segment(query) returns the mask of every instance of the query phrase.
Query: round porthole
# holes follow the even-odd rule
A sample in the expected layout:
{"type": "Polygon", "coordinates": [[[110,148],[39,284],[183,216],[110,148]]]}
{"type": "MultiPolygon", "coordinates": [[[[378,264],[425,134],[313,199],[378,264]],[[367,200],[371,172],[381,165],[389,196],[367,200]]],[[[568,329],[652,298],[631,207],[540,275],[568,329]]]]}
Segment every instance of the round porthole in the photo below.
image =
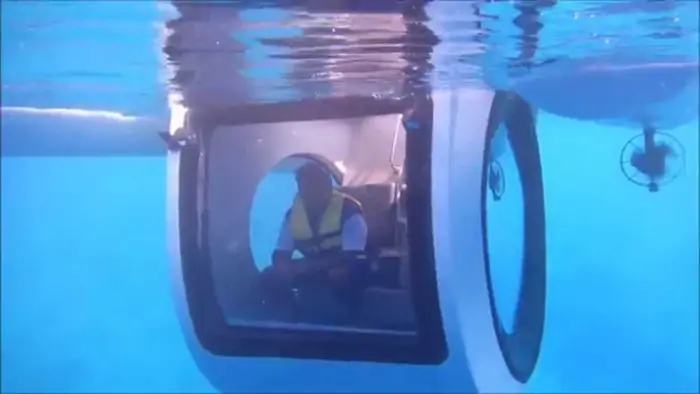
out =
{"type": "Polygon", "coordinates": [[[546,281],[546,250],[543,182],[534,114],[528,103],[518,97],[499,93],[494,100],[486,142],[486,150],[482,188],[482,207],[485,260],[494,327],[502,354],[511,373],[518,381],[525,383],[533,373],[539,356],[544,327],[546,281]],[[501,175],[510,186],[508,193],[501,193],[499,201],[494,201],[494,186],[498,183],[490,180],[492,167],[496,161],[501,170],[501,175]]]}
{"type": "MultiPolygon", "coordinates": [[[[271,257],[278,239],[280,226],[297,192],[297,185],[295,179],[295,171],[303,165],[312,161],[323,162],[320,158],[313,157],[309,155],[292,155],[282,160],[268,171],[258,184],[253,198],[250,216],[250,237],[251,251],[256,268],[261,271],[271,264],[271,257]]],[[[338,186],[340,174],[332,170],[329,165],[324,163],[333,175],[334,187],[338,186]]]]}

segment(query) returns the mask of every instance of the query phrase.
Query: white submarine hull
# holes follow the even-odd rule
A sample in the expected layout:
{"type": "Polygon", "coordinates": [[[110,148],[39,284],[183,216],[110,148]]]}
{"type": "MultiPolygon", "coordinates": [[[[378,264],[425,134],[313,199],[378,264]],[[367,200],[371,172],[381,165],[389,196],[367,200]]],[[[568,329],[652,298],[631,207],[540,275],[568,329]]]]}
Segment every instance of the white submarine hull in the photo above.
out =
{"type": "MultiPolygon", "coordinates": [[[[168,197],[169,243],[173,289],[179,318],[192,355],[203,374],[223,392],[521,392],[534,367],[539,351],[544,315],[544,225],[543,208],[541,174],[535,140],[510,141],[512,146],[534,144],[520,148],[525,159],[538,161],[527,170],[537,174],[529,180],[523,179],[524,194],[531,193],[532,197],[523,199],[535,207],[529,218],[526,210],[526,225],[538,222],[530,232],[537,235],[531,240],[541,249],[525,253],[520,305],[525,309],[519,311],[522,334],[499,337],[502,326],[495,312],[488,269],[488,257],[483,210],[483,202],[488,146],[495,130],[494,121],[499,115],[519,111],[499,109],[498,100],[509,101],[508,96],[483,88],[433,92],[432,130],[430,158],[432,240],[434,248],[435,281],[442,330],[447,351],[440,360],[430,363],[364,360],[351,357],[295,356],[292,352],[272,357],[269,352],[256,354],[252,344],[240,352],[229,347],[229,354],[223,354],[204,344],[193,316],[200,314],[194,309],[207,307],[192,304],[193,282],[187,278],[183,234],[182,212],[183,188],[183,158],[181,149],[172,149],[168,155],[168,197]]],[[[272,134],[264,141],[268,148],[253,155],[231,154],[227,163],[244,169],[268,168],[278,160],[273,135],[279,136],[281,143],[318,154],[334,151],[333,142],[327,139],[319,146],[313,132],[288,139],[280,134],[272,134]]],[[[174,103],[170,129],[172,135],[187,133],[193,118],[187,108],[174,103]]],[[[324,125],[325,130],[348,128],[347,119],[324,125]]],[[[252,196],[255,190],[242,190],[243,184],[253,188],[256,182],[243,182],[237,186],[237,193],[252,196]]],[[[530,115],[530,124],[522,125],[534,134],[534,116],[524,102],[518,101],[530,115]]],[[[295,342],[293,333],[287,335],[286,341],[295,342]]],[[[247,126],[240,125],[238,132],[244,133],[247,126]]],[[[337,139],[336,146],[344,143],[342,139],[337,139]]],[[[511,123],[523,124],[523,118],[511,123]]],[[[288,129],[296,129],[295,125],[288,124],[288,129]]]]}

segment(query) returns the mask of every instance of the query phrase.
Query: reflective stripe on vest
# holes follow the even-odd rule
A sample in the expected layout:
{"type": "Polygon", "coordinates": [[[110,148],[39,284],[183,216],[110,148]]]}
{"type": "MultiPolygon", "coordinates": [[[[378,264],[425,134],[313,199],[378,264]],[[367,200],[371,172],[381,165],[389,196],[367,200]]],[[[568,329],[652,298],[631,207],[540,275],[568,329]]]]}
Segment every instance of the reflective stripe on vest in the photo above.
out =
{"type": "Polygon", "coordinates": [[[302,200],[299,195],[296,196],[291,211],[288,224],[289,226],[289,232],[294,240],[297,247],[304,255],[313,254],[340,249],[342,246],[342,219],[343,208],[345,201],[348,196],[338,192],[334,192],[328,205],[321,218],[318,228],[318,232],[314,233],[310,223],[302,200]]]}

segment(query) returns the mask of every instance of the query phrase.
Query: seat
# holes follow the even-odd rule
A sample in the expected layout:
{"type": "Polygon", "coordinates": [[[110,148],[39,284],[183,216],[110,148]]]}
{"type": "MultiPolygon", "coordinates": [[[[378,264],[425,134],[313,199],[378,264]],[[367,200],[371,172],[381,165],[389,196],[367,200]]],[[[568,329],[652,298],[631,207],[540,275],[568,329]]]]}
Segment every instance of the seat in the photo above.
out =
{"type": "Polygon", "coordinates": [[[371,253],[380,253],[382,249],[395,249],[396,223],[395,185],[392,183],[384,184],[371,184],[365,185],[340,187],[340,191],[356,199],[362,206],[367,224],[368,230],[367,251],[371,253]]]}
{"type": "Polygon", "coordinates": [[[397,243],[396,203],[395,199],[396,185],[392,183],[382,183],[345,187],[339,190],[361,202],[368,228],[368,234],[366,251],[374,261],[370,285],[388,288],[395,288],[399,286],[400,254],[397,243]]]}
{"type": "Polygon", "coordinates": [[[397,223],[397,216],[396,185],[392,183],[386,184],[372,184],[350,187],[342,187],[340,191],[358,200],[362,205],[368,227],[368,241],[367,250],[376,260],[377,266],[372,275],[369,288],[365,290],[360,319],[364,324],[376,328],[403,330],[415,330],[415,320],[409,292],[401,286],[400,275],[401,267],[405,262],[397,242],[400,223],[397,223]]]}

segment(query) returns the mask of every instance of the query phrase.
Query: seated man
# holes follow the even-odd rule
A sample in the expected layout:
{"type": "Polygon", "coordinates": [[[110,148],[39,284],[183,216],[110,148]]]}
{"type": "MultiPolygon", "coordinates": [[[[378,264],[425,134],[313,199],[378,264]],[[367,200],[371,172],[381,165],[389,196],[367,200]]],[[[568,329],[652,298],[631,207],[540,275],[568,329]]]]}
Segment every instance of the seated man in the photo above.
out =
{"type": "Polygon", "coordinates": [[[312,162],[300,167],[296,176],[298,193],[282,224],[277,245],[272,257],[272,266],[262,272],[262,283],[265,301],[289,311],[298,306],[297,297],[306,295],[315,306],[320,300],[314,298],[324,298],[323,291],[342,305],[351,308],[359,303],[368,264],[361,263],[367,241],[367,226],[360,203],[348,196],[334,190],[331,176],[322,165],[312,162]],[[303,259],[292,259],[295,250],[303,255],[303,259]]]}

